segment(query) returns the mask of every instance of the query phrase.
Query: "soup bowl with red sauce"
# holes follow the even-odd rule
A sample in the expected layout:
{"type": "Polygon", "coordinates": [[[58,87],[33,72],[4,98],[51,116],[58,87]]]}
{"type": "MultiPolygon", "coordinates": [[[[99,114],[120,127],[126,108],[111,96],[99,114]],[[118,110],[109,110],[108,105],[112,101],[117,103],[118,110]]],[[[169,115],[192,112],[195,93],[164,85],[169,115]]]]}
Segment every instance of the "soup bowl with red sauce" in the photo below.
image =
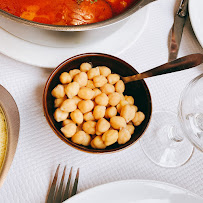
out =
{"type": "Polygon", "coordinates": [[[134,13],[138,10],[151,2],[156,0],[48,0],[44,1],[38,0],[0,0],[0,26],[9,32],[19,37],[29,41],[41,44],[42,43],[37,42],[39,37],[43,41],[46,37],[47,33],[52,35],[56,32],[49,32],[52,31],[85,31],[99,28],[103,28],[109,25],[115,24],[115,23],[127,18],[129,16],[134,13]]]}

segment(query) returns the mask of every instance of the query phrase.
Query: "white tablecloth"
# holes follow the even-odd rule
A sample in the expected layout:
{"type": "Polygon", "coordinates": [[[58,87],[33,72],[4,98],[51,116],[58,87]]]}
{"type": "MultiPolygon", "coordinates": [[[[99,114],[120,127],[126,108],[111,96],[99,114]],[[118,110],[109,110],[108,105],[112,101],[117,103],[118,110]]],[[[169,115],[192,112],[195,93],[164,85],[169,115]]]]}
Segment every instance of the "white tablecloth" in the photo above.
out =
{"type": "MultiPolygon", "coordinates": [[[[32,66],[16,61],[4,55],[0,54],[0,82],[13,96],[16,101],[20,111],[21,125],[19,142],[15,157],[5,182],[3,186],[0,190],[0,202],[5,203],[44,202],[46,197],[49,186],[57,165],[60,163],[69,167],[74,166],[74,173],[77,167],[80,167],[80,173],[79,192],[101,184],[119,180],[132,179],[142,179],[163,181],[177,185],[189,190],[203,197],[203,173],[202,169],[203,163],[202,153],[195,149],[191,159],[184,165],[180,167],[172,169],[163,168],[156,165],[149,160],[141,149],[139,142],[127,149],[117,153],[102,155],[94,155],[81,152],[74,149],[62,142],[54,133],[48,125],[43,114],[42,101],[43,88],[51,70],[32,66]]],[[[150,17],[144,32],[138,40],[127,50],[123,53],[119,57],[130,63],[140,72],[164,63],[167,61],[168,54],[167,43],[168,32],[172,25],[175,0],[160,0],[150,5],[150,17]]],[[[203,64],[199,67],[185,71],[157,77],[146,80],[152,95],[153,107],[154,111],[162,109],[176,112],[180,94],[183,89],[189,81],[198,75],[203,72],[203,64]]],[[[203,51],[195,37],[188,18],[185,28],[179,53],[180,56],[203,51]]]]}

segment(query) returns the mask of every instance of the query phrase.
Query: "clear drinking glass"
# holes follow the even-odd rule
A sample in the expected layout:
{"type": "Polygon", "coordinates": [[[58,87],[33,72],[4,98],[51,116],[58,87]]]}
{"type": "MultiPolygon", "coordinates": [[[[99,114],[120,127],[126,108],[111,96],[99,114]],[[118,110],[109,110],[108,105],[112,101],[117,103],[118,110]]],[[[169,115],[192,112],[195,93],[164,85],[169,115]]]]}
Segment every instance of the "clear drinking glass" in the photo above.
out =
{"type": "Polygon", "coordinates": [[[182,92],[179,104],[178,111],[178,115],[170,112],[153,112],[151,122],[144,136],[140,139],[140,143],[142,148],[145,153],[152,161],[158,165],[165,167],[175,167],[180,166],[187,162],[191,156],[193,152],[193,145],[199,149],[199,150],[203,151],[203,73],[190,82],[182,92]]]}

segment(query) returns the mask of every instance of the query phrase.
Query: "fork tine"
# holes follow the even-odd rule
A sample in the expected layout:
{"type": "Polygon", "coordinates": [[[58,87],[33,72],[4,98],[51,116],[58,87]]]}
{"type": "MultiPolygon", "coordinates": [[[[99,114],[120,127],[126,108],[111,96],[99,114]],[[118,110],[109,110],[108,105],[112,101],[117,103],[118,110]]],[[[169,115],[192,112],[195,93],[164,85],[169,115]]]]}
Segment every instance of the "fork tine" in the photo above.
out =
{"type": "Polygon", "coordinates": [[[65,175],[66,167],[65,165],[63,172],[63,174],[61,180],[60,185],[56,194],[55,202],[60,203],[62,202],[62,198],[63,194],[62,190],[63,186],[64,179],[65,175]]]}
{"type": "Polygon", "coordinates": [[[75,180],[72,191],[70,198],[71,197],[76,194],[77,190],[78,183],[79,175],[79,169],[78,167],[76,176],[75,180]]]}
{"type": "Polygon", "coordinates": [[[53,203],[53,199],[55,191],[57,179],[58,177],[58,175],[60,164],[59,164],[55,173],[54,179],[53,179],[49,193],[47,200],[47,203],[53,203]]]}
{"type": "Polygon", "coordinates": [[[69,173],[69,176],[66,187],[64,193],[63,201],[67,200],[69,197],[69,192],[70,184],[72,173],[72,166],[69,173]]]}

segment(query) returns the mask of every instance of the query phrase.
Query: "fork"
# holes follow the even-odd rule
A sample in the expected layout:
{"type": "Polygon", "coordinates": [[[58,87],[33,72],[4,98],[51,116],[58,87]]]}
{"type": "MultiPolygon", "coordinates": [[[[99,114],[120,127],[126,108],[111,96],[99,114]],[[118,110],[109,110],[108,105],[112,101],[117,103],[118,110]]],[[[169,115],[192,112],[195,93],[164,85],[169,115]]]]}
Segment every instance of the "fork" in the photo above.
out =
{"type": "Polygon", "coordinates": [[[63,189],[63,184],[66,171],[66,165],[64,168],[60,183],[60,184],[57,190],[57,184],[58,174],[60,166],[60,164],[59,164],[56,170],[54,178],[52,182],[50,190],[48,195],[47,202],[45,203],[61,203],[61,202],[66,200],[70,197],[71,197],[76,194],[77,190],[79,175],[79,169],[78,167],[77,171],[73,187],[71,193],[70,192],[70,184],[72,173],[72,166],[69,173],[68,181],[65,187],[65,189],[63,189]]]}

